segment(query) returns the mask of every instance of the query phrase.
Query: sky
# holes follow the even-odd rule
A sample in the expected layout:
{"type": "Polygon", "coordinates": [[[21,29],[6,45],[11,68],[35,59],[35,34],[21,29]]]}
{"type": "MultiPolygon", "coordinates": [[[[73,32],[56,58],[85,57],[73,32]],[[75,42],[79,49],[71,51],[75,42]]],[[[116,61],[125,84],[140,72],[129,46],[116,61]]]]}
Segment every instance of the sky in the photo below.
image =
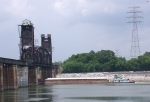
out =
{"type": "Polygon", "coordinates": [[[127,12],[131,11],[131,7],[136,6],[140,7],[138,10],[143,12],[139,14],[144,17],[141,19],[142,23],[138,24],[138,31],[140,51],[143,55],[146,51],[150,53],[150,46],[149,48],[150,40],[150,0],[0,0],[0,57],[15,59],[19,59],[19,49],[18,45],[20,41],[19,36],[18,29],[18,25],[20,25],[24,19],[29,19],[34,24],[35,30],[34,28],[35,39],[39,39],[37,43],[36,41],[36,45],[42,45],[40,40],[41,34],[51,34],[52,39],[53,53],[53,62],[60,61],[64,61],[73,54],[86,53],[90,52],[92,50],[96,52],[103,50],[111,50],[115,52],[119,56],[129,58],[130,56],[131,45],[132,37],[132,31],[133,25],[126,22],[130,21],[125,17],[131,16],[127,12]]]}

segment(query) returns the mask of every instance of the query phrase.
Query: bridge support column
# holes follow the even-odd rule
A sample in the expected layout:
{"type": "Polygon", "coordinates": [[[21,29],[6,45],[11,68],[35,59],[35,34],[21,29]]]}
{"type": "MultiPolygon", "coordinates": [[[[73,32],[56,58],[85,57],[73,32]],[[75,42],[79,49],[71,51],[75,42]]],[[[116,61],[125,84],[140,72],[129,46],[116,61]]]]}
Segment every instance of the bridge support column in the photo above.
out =
{"type": "Polygon", "coordinates": [[[9,76],[8,71],[8,65],[4,64],[3,65],[3,86],[4,90],[7,89],[9,89],[8,82],[9,84],[9,79],[8,74],[9,76]]]}
{"type": "Polygon", "coordinates": [[[41,75],[42,73],[41,78],[43,80],[45,80],[47,78],[51,78],[52,76],[52,72],[51,68],[45,68],[45,67],[41,69],[41,75]]]}
{"type": "Polygon", "coordinates": [[[37,68],[31,67],[29,67],[28,70],[28,86],[31,86],[38,85],[38,81],[37,68]]]}
{"type": "Polygon", "coordinates": [[[19,66],[17,70],[18,76],[18,87],[24,87],[28,86],[28,67],[23,66],[19,66]]]}
{"type": "Polygon", "coordinates": [[[48,74],[47,78],[52,78],[52,69],[50,68],[48,68],[48,74]]]}
{"type": "Polygon", "coordinates": [[[3,85],[3,65],[4,64],[0,63],[0,91],[3,91],[4,90],[3,85]]]}
{"type": "Polygon", "coordinates": [[[18,88],[17,75],[17,65],[5,64],[3,66],[3,82],[4,90],[7,89],[17,89],[18,88]]]}
{"type": "Polygon", "coordinates": [[[12,65],[11,64],[10,69],[12,69],[12,74],[11,75],[13,76],[10,76],[9,80],[10,78],[10,84],[9,85],[11,89],[18,89],[18,78],[17,69],[17,65],[12,65]],[[11,77],[12,77],[12,78],[11,79],[11,77]]]}
{"type": "Polygon", "coordinates": [[[45,68],[41,68],[41,79],[44,81],[46,77],[46,73],[45,75],[46,71],[45,68]]]}

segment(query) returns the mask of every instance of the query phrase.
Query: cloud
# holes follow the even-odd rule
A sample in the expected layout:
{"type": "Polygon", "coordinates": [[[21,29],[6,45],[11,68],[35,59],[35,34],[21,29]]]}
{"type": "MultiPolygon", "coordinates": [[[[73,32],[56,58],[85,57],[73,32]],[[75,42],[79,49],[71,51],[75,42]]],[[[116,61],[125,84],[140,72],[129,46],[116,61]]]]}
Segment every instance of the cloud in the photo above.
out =
{"type": "Polygon", "coordinates": [[[131,45],[132,29],[132,25],[127,24],[126,16],[126,12],[130,10],[128,7],[133,6],[141,6],[140,10],[143,11],[144,21],[140,26],[139,30],[140,41],[140,45],[142,53],[150,50],[147,46],[149,42],[149,34],[150,30],[149,29],[150,23],[149,19],[150,17],[150,13],[149,8],[150,4],[143,0],[46,0],[42,1],[28,0],[20,0],[22,1],[14,0],[6,0],[8,1],[0,0],[0,37],[1,35],[0,44],[1,48],[0,56],[3,57],[15,58],[18,59],[19,57],[19,50],[18,45],[19,41],[19,37],[17,25],[22,23],[22,20],[26,19],[30,19],[34,25],[35,29],[35,36],[39,41],[40,46],[40,34],[52,34],[52,44],[54,48],[53,53],[53,61],[59,61],[59,60],[63,61],[69,57],[73,54],[88,52],[92,50],[96,51],[104,49],[108,49],[112,50],[119,49],[120,54],[123,56],[129,56],[131,45]]]}

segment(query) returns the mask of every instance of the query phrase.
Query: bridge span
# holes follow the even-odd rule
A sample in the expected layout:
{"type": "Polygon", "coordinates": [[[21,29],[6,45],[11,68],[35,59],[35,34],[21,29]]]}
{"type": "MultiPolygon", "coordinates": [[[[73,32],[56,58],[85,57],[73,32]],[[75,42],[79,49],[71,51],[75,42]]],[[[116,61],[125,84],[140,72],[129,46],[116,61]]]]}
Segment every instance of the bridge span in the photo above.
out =
{"type": "Polygon", "coordinates": [[[45,37],[45,34],[41,34],[41,46],[35,46],[34,43],[34,29],[33,25],[30,20],[25,19],[22,23],[22,25],[18,25],[19,34],[20,40],[19,49],[20,47],[20,60],[12,59],[8,58],[4,58],[0,57],[0,91],[2,91],[10,89],[16,89],[20,87],[25,87],[29,86],[38,85],[39,80],[42,84],[46,78],[50,78],[54,77],[57,72],[57,66],[53,66],[52,63],[52,51],[51,38],[51,34],[47,34],[47,37],[45,37]]]}

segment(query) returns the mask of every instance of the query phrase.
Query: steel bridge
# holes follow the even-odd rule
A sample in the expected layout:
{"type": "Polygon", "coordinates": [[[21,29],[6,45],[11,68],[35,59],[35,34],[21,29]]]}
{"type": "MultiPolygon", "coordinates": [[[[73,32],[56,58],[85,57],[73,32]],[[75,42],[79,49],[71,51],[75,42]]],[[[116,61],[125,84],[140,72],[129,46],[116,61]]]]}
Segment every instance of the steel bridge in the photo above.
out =
{"type": "Polygon", "coordinates": [[[47,38],[45,35],[46,34],[41,34],[41,46],[35,46],[34,43],[34,27],[30,20],[25,19],[20,26],[19,24],[18,26],[20,41],[19,47],[20,49],[20,60],[12,59],[8,58],[4,58],[0,57],[0,91],[2,91],[10,89],[16,89],[20,87],[25,87],[29,86],[38,85],[39,82],[43,83],[46,78],[55,77],[55,76],[57,72],[57,67],[52,65],[52,51],[51,38],[51,34],[47,34],[47,38]]]}

